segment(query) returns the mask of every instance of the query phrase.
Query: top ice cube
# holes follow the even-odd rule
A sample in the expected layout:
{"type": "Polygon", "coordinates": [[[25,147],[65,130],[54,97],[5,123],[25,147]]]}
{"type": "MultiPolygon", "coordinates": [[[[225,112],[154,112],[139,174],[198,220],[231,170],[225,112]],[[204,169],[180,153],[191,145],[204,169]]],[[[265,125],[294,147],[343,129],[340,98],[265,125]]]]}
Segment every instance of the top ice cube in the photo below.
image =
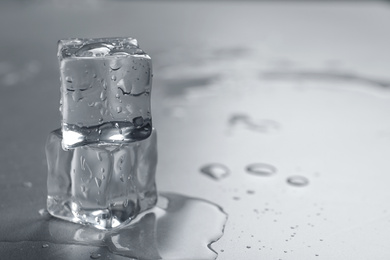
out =
{"type": "Polygon", "coordinates": [[[118,143],[138,141],[146,138],[150,135],[152,128],[150,108],[150,95],[152,84],[152,69],[151,58],[143,51],[139,47],[136,39],[130,38],[100,38],[98,39],[72,39],[60,40],[58,44],[58,58],[60,63],[61,85],[61,101],[63,144],[64,148],[72,148],[80,145],[92,143],[118,143]]]}

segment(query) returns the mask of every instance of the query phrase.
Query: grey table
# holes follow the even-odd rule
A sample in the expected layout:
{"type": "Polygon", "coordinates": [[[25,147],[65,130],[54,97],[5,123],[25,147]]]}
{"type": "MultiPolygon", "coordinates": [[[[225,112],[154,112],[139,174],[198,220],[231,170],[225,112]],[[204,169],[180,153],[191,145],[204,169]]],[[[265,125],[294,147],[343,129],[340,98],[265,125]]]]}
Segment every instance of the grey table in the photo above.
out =
{"type": "MultiPolygon", "coordinates": [[[[153,105],[153,121],[159,135],[159,159],[157,182],[159,190],[205,199],[221,206],[228,216],[223,236],[211,246],[220,259],[390,259],[390,221],[390,160],[390,91],[390,37],[388,31],[390,24],[390,6],[384,2],[231,2],[83,1],[3,1],[0,5],[0,116],[2,120],[0,128],[0,259],[90,259],[92,252],[100,252],[101,259],[127,259],[93,245],[50,241],[61,235],[61,229],[66,223],[42,216],[37,212],[45,207],[46,191],[46,168],[44,145],[48,132],[60,126],[59,103],[59,76],[56,55],[57,39],[74,37],[134,36],[151,56],[154,62],[153,105]],[[229,171],[229,176],[216,180],[200,172],[201,167],[211,163],[223,164],[229,171]],[[247,168],[254,163],[266,164],[273,174],[251,174],[247,168]],[[293,186],[286,181],[293,176],[303,176],[309,181],[306,186],[293,186]]],[[[202,225],[210,225],[214,219],[201,219],[193,229],[202,231],[202,225]]],[[[177,236],[177,241],[189,239],[191,232],[184,237],[177,236]]]]}

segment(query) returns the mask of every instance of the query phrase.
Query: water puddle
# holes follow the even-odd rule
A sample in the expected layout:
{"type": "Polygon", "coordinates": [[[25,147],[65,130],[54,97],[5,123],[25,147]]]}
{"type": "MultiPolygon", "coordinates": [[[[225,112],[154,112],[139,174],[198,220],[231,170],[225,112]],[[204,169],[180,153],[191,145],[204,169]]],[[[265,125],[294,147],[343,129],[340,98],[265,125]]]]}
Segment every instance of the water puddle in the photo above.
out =
{"type": "Polygon", "coordinates": [[[19,241],[26,238],[26,231],[32,233],[27,236],[32,237],[34,241],[42,241],[46,243],[65,244],[73,244],[99,247],[99,251],[91,253],[91,259],[98,259],[108,251],[125,257],[139,259],[162,259],[166,260],[199,259],[215,259],[218,255],[211,247],[223,234],[225,224],[227,220],[227,214],[217,205],[207,201],[172,193],[160,193],[158,206],[153,209],[142,214],[135,219],[131,225],[109,231],[102,231],[64,221],[45,215],[37,214],[39,218],[28,224],[29,228],[23,232],[14,232],[10,235],[0,235],[0,240],[13,241],[19,241]]]}

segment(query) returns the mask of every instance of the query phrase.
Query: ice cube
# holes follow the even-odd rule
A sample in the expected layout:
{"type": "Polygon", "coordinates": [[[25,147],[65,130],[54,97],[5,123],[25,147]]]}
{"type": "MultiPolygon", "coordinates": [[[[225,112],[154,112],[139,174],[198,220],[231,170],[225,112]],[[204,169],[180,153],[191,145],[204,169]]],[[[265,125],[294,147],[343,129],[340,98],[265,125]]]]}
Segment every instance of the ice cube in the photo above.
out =
{"type": "Polygon", "coordinates": [[[157,200],[157,194],[155,182],[155,174],[157,159],[156,133],[154,129],[149,137],[140,141],[113,145],[97,144],[85,145],[67,150],[62,147],[62,133],[60,128],[50,133],[46,146],[46,153],[48,165],[48,191],[47,208],[50,214],[56,217],[77,223],[88,224],[100,229],[109,229],[128,222],[141,212],[153,207],[157,200]]]}
{"type": "Polygon", "coordinates": [[[145,139],[151,134],[152,126],[150,107],[150,95],[152,84],[152,69],[151,58],[139,48],[136,40],[131,38],[102,38],[98,39],[76,39],[60,40],[58,44],[58,57],[60,64],[61,86],[61,101],[63,144],[64,148],[70,148],[85,144],[99,143],[115,143],[130,142],[145,139]]]}

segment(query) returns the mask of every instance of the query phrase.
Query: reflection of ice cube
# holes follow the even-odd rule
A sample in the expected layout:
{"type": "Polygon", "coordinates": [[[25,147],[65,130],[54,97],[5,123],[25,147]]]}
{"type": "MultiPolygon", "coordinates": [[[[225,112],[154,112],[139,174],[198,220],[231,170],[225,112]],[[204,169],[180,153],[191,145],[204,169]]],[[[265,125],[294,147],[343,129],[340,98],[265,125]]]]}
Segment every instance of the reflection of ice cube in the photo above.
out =
{"type": "Polygon", "coordinates": [[[59,42],[58,51],[61,79],[62,119],[63,143],[66,148],[74,147],[78,145],[102,142],[124,142],[140,140],[148,137],[151,132],[150,97],[152,73],[151,58],[139,48],[135,39],[127,38],[103,38],[101,39],[75,39],[63,40],[59,42]],[[123,132],[124,138],[118,139],[109,138],[119,130],[123,132]],[[106,135],[92,134],[101,130],[102,126],[106,131],[106,135]],[[77,133],[79,138],[70,138],[77,133]],[[138,126],[134,121],[141,122],[138,126]],[[116,122],[120,127],[114,127],[116,122]]]}
{"type": "Polygon", "coordinates": [[[102,229],[114,227],[127,222],[141,212],[154,206],[157,199],[155,180],[155,173],[157,161],[156,135],[154,130],[150,137],[140,141],[115,145],[86,145],[67,150],[62,149],[62,134],[60,129],[51,132],[46,145],[46,152],[49,170],[48,175],[48,211],[54,216],[78,223],[89,224],[102,229]]]}

